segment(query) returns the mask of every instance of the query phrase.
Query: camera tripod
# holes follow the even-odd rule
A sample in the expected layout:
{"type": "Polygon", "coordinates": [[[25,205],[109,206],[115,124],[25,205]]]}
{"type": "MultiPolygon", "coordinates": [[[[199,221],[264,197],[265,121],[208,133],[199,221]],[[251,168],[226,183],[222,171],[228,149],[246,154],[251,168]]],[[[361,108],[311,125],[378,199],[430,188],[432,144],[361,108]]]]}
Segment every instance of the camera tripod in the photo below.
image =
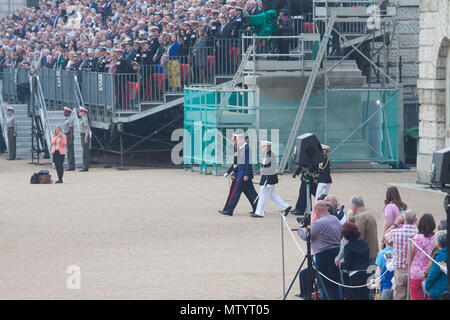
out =
{"type": "MultiPolygon", "coordinates": [[[[300,273],[305,262],[307,262],[307,270],[305,300],[313,300],[312,293],[317,291],[317,284],[314,280],[314,274],[313,263],[316,268],[311,252],[311,237],[310,233],[311,221],[311,185],[313,180],[313,176],[311,170],[303,169],[304,176],[306,184],[306,189],[307,207],[306,212],[300,227],[307,229],[306,234],[306,238],[307,250],[306,254],[301,263],[296,273],[289,286],[287,291],[284,291],[285,287],[283,282],[283,290],[284,293],[283,300],[286,300],[287,296],[289,293],[298,276],[299,278],[299,284],[301,284],[300,273]]],[[[284,282],[284,239],[282,233],[283,245],[283,280],[284,282]]],[[[320,275],[318,275],[317,278],[321,283],[324,290],[324,294],[328,296],[326,292],[320,275]]],[[[292,231],[297,231],[297,229],[293,229],[292,231]]],[[[296,295],[300,297],[300,294],[296,295]]]]}

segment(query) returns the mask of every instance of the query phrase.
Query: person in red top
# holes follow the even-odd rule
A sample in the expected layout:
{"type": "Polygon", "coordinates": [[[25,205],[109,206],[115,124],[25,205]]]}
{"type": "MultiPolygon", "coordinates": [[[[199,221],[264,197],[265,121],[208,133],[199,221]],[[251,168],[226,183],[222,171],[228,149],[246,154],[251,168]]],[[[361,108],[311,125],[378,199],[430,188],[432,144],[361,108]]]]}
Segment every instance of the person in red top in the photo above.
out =
{"type": "Polygon", "coordinates": [[[52,149],[53,161],[55,165],[58,177],[58,180],[54,183],[63,183],[63,179],[62,181],[64,171],[63,166],[65,156],[66,152],[65,147],[66,149],[67,140],[65,135],[60,127],[56,127],[52,135],[52,149]]]}

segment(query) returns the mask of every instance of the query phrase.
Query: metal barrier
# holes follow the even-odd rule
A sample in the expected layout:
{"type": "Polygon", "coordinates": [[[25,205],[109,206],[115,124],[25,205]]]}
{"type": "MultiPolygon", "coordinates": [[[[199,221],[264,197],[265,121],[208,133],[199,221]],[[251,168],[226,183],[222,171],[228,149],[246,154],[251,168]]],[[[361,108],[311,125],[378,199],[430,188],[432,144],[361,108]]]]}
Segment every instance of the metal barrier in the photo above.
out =
{"type": "Polygon", "coordinates": [[[30,73],[29,69],[22,68],[6,67],[3,72],[2,77],[3,81],[2,82],[3,97],[7,102],[16,103],[18,102],[18,97],[17,88],[17,84],[28,83],[30,73]]]}
{"type": "Polygon", "coordinates": [[[216,51],[215,54],[215,70],[217,76],[231,76],[235,74],[238,68],[241,61],[242,51],[242,43],[240,38],[214,38],[216,51]]]}
{"type": "Polygon", "coordinates": [[[0,94],[0,123],[2,130],[4,140],[7,147],[9,148],[8,136],[7,129],[7,123],[6,125],[7,119],[7,114],[5,108],[6,107],[3,100],[2,94],[0,94]]]}

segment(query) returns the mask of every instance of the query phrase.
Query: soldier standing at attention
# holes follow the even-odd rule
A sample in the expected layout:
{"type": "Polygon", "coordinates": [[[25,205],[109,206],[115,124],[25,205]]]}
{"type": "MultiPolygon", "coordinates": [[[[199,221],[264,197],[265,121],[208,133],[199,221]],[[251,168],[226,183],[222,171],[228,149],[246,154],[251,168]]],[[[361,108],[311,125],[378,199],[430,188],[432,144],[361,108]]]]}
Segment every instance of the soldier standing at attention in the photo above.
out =
{"type": "Polygon", "coordinates": [[[89,124],[88,115],[87,116],[88,110],[84,107],[80,107],[80,119],[81,117],[80,130],[81,140],[83,155],[83,168],[79,171],[82,172],[87,172],[89,168],[89,136],[90,128],[89,124]]]}
{"type": "Polygon", "coordinates": [[[7,123],[8,148],[8,160],[15,160],[16,158],[16,147],[17,125],[17,121],[14,115],[14,108],[12,107],[7,107],[7,112],[8,114],[6,123],[7,123]]]}
{"type": "Polygon", "coordinates": [[[68,167],[65,171],[74,171],[75,169],[74,145],[74,122],[72,117],[71,116],[72,111],[73,110],[68,107],[64,107],[64,115],[66,118],[64,125],[64,133],[67,139],[67,153],[68,167]]]}

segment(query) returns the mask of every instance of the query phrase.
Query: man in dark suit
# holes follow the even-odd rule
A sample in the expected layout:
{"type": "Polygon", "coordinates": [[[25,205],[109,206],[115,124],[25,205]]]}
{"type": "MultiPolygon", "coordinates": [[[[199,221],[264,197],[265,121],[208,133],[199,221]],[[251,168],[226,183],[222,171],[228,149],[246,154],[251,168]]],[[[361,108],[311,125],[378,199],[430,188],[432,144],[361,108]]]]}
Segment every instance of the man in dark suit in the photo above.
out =
{"type": "Polygon", "coordinates": [[[231,61],[230,56],[228,52],[229,51],[231,34],[232,30],[232,26],[223,15],[220,19],[220,26],[217,31],[216,36],[216,45],[218,49],[217,52],[218,55],[217,60],[218,61],[217,66],[217,70],[219,74],[229,74],[231,67],[230,65],[231,61]]]}
{"type": "Polygon", "coordinates": [[[244,193],[252,204],[253,209],[252,214],[255,211],[257,204],[256,200],[258,195],[253,185],[253,171],[250,162],[250,150],[248,145],[245,141],[245,136],[242,134],[236,136],[238,148],[236,155],[236,159],[237,163],[232,172],[230,172],[230,176],[235,177],[236,182],[231,191],[224,209],[219,211],[222,214],[232,216],[235,208],[239,200],[241,193],[244,192],[244,193]]]}
{"type": "MultiPolygon", "coordinates": [[[[237,139],[237,134],[234,134],[233,137],[234,149],[235,151],[233,163],[224,175],[225,179],[231,175],[231,183],[229,192],[224,209],[222,211],[226,210],[226,207],[229,202],[231,197],[235,194],[235,190],[237,182],[237,180],[234,175],[233,171],[237,166],[237,152],[238,148],[237,139]]],[[[255,211],[257,206],[257,202],[253,201],[256,199],[252,196],[254,196],[250,191],[250,194],[246,188],[244,192],[245,195],[249,201],[251,206],[252,206],[252,210],[249,214],[254,214],[255,211]]]]}

